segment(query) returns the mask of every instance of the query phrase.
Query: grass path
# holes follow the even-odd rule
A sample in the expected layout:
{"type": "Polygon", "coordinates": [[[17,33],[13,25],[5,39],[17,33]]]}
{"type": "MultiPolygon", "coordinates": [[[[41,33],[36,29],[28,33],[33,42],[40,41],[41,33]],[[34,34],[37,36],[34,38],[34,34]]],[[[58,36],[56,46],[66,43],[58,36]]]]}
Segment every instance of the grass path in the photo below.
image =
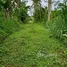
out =
{"type": "Polygon", "coordinates": [[[41,26],[38,24],[32,23],[34,24],[28,24],[22,25],[22,30],[20,30],[20,31],[13,34],[6,39],[3,44],[0,45],[0,57],[1,55],[0,60],[1,58],[0,62],[2,67],[67,67],[66,63],[67,64],[65,57],[66,59],[66,51],[67,51],[65,47],[63,47],[61,43],[57,40],[53,38],[51,38],[49,37],[50,33],[49,31],[42,26],[41,26]]]}

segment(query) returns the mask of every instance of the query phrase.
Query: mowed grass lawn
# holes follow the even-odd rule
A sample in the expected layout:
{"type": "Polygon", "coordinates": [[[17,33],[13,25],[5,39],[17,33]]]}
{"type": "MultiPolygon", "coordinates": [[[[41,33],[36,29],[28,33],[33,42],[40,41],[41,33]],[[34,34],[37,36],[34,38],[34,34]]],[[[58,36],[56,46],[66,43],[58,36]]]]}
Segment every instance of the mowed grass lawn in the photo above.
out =
{"type": "Polygon", "coordinates": [[[30,23],[28,24],[24,24],[22,25],[22,29],[20,31],[15,33],[11,35],[5,40],[3,44],[0,45],[0,67],[67,67],[67,48],[65,48],[63,44],[59,41],[57,39],[51,38],[50,39],[50,34],[49,30],[44,27],[41,25],[34,23],[30,24],[30,23]]]}

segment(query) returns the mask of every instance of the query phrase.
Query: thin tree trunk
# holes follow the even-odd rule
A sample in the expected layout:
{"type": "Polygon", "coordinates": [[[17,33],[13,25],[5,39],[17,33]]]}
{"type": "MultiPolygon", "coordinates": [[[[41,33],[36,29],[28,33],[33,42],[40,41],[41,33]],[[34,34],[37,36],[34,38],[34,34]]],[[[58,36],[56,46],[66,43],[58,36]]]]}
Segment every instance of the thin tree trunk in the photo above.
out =
{"type": "Polygon", "coordinates": [[[52,0],[48,0],[48,23],[50,21],[51,15],[52,4],[52,0]]]}
{"type": "Polygon", "coordinates": [[[40,5],[40,22],[41,20],[41,3],[39,3],[40,5]]]}
{"type": "Polygon", "coordinates": [[[17,5],[18,3],[18,8],[20,8],[21,2],[21,0],[18,0],[17,5]]]}

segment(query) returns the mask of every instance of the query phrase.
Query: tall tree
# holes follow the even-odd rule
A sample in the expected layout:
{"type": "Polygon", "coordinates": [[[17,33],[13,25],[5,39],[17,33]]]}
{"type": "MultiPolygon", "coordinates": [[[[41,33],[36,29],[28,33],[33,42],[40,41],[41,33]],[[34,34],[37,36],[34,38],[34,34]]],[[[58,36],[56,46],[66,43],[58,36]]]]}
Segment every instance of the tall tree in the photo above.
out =
{"type": "Polygon", "coordinates": [[[52,0],[48,0],[48,23],[50,20],[51,13],[52,5],[52,0]]]}

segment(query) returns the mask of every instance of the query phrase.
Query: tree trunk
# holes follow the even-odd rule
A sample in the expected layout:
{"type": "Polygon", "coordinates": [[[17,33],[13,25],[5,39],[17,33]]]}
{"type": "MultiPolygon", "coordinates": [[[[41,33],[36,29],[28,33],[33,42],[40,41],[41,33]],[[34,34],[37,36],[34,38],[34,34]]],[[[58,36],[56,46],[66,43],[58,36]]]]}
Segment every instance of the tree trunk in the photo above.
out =
{"type": "Polygon", "coordinates": [[[17,5],[18,3],[18,8],[20,8],[21,2],[21,0],[18,0],[17,5]]]}
{"type": "Polygon", "coordinates": [[[51,15],[52,4],[52,0],[48,0],[48,23],[50,21],[51,15]]]}

